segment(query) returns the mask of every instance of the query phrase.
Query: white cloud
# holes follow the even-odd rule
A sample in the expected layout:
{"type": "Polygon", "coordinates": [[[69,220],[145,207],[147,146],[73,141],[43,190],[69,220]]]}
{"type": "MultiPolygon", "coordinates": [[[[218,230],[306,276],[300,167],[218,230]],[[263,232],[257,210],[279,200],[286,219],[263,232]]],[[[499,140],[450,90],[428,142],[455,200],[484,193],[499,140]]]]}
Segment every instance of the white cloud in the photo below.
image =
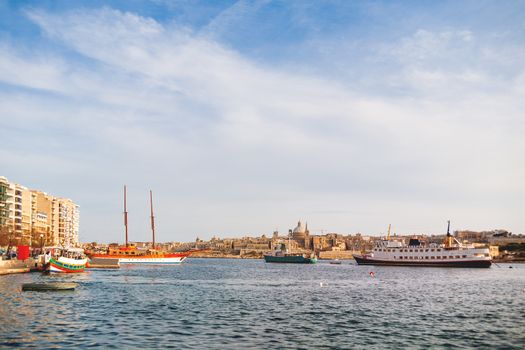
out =
{"type": "MultiPolygon", "coordinates": [[[[177,222],[175,232],[189,240],[197,233],[211,234],[216,230],[240,234],[255,227],[258,232],[284,226],[311,212],[333,212],[342,208],[371,215],[352,215],[312,214],[312,220],[328,229],[351,229],[350,220],[371,231],[384,225],[380,221],[394,213],[420,227],[431,216],[461,215],[471,218],[476,211],[496,213],[496,218],[479,219],[483,225],[505,222],[525,192],[524,184],[516,180],[525,174],[523,160],[522,84],[520,79],[497,93],[490,86],[495,76],[482,67],[434,65],[435,60],[448,54],[448,63],[478,50],[476,34],[464,29],[434,33],[422,30],[401,41],[400,47],[384,46],[383,54],[397,59],[402,68],[384,77],[386,82],[397,78],[398,86],[415,90],[413,97],[385,97],[382,93],[366,94],[345,81],[284,71],[253,62],[236,52],[190,30],[161,23],[136,15],[106,8],[98,11],[78,11],[57,15],[32,10],[28,15],[49,37],[84,58],[81,63],[64,54],[48,52],[28,55],[13,45],[4,44],[0,61],[0,81],[39,90],[18,92],[16,100],[11,93],[0,92],[2,115],[15,116],[19,128],[35,131],[32,122],[61,124],[60,132],[48,126],[49,136],[55,143],[53,150],[69,161],[77,156],[88,164],[67,180],[85,184],[89,191],[80,189],[78,197],[93,205],[93,186],[103,194],[127,181],[138,187],[150,184],[165,193],[159,195],[159,210],[166,220],[177,222]],[[53,97],[41,96],[42,91],[52,93],[53,97]],[[406,216],[407,207],[414,214],[406,216]]],[[[82,204],[84,231],[98,239],[119,231],[120,219],[118,209],[108,212],[82,204]],[[101,229],[99,222],[108,222],[101,233],[91,233],[101,229]]],[[[170,239],[173,232],[165,225],[160,237],[170,239]]],[[[2,118],[0,124],[13,128],[13,124],[2,118]]],[[[511,224],[520,229],[525,228],[517,219],[511,224]]],[[[138,225],[147,228],[145,214],[138,225]]],[[[10,131],[2,135],[14,141],[10,131]]],[[[19,168],[21,163],[12,161],[11,166],[19,168]]],[[[30,136],[23,136],[24,142],[31,142],[30,136]]],[[[113,208],[116,204],[98,204],[113,208]]]]}

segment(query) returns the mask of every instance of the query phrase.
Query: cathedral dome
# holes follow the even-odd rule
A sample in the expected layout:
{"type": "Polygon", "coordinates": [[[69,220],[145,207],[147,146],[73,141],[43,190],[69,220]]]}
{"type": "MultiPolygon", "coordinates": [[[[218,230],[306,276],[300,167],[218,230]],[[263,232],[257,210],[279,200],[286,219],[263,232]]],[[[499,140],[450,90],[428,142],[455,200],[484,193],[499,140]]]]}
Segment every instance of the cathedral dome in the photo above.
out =
{"type": "Polygon", "coordinates": [[[294,228],[293,233],[294,234],[304,234],[306,233],[306,229],[304,225],[303,225],[301,221],[299,221],[297,227],[294,228]]]}

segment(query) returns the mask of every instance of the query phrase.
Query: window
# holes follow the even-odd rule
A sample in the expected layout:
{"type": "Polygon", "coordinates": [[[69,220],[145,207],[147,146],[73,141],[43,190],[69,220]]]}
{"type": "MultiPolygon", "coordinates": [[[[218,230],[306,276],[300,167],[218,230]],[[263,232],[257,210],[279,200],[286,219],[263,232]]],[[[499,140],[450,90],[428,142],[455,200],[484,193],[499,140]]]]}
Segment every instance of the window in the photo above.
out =
{"type": "Polygon", "coordinates": [[[428,256],[424,256],[426,257],[424,258],[428,260],[430,258],[428,256]]]}
{"type": "Polygon", "coordinates": [[[462,258],[466,258],[467,256],[468,255],[463,255],[462,258]]]}
{"type": "Polygon", "coordinates": [[[435,250],[436,249],[431,249],[431,252],[434,252],[435,250]]]}
{"type": "Polygon", "coordinates": [[[433,256],[429,257],[432,259],[435,259],[435,257],[433,256]]]}
{"type": "Polygon", "coordinates": [[[428,252],[429,251],[428,247],[426,250],[425,248],[425,252],[428,252]]]}
{"type": "Polygon", "coordinates": [[[442,251],[440,250],[442,249],[437,249],[438,252],[442,251]]]}
{"type": "Polygon", "coordinates": [[[413,252],[413,250],[411,249],[408,251],[413,252]]]}

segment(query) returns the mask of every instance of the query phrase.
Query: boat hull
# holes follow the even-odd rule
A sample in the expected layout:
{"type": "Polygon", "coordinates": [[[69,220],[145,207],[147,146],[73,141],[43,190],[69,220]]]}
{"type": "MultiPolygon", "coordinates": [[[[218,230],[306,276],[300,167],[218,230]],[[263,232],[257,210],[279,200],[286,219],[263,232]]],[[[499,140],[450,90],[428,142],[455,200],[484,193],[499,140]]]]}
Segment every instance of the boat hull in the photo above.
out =
{"type": "Polygon", "coordinates": [[[317,262],[317,258],[316,257],[312,258],[306,258],[302,256],[298,255],[299,256],[280,256],[264,255],[264,258],[265,262],[270,263],[286,263],[307,264],[312,264],[317,262]]]}
{"type": "Polygon", "coordinates": [[[183,262],[186,258],[186,257],[161,258],[153,258],[155,257],[150,258],[146,257],[142,258],[135,257],[133,258],[120,258],[119,261],[122,264],[179,264],[183,262]]]}
{"type": "Polygon", "coordinates": [[[172,265],[181,264],[191,253],[172,253],[162,256],[145,254],[143,255],[129,256],[117,254],[95,254],[91,255],[91,258],[118,259],[120,264],[140,264],[159,265],[163,264],[172,265]]]}
{"type": "Polygon", "coordinates": [[[445,261],[401,261],[383,260],[370,258],[359,256],[353,256],[358,265],[365,265],[388,266],[408,266],[431,267],[448,267],[471,268],[489,268],[493,262],[490,260],[467,260],[445,261]]]}
{"type": "Polygon", "coordinates": [[[80,273],[84,272],[87,263],[87,259],[83,259],[79,260],[66,258],[62,257],[57,258],[59,259],[51,258],[48,264],[47,271],[54,273],[80,273]]]}

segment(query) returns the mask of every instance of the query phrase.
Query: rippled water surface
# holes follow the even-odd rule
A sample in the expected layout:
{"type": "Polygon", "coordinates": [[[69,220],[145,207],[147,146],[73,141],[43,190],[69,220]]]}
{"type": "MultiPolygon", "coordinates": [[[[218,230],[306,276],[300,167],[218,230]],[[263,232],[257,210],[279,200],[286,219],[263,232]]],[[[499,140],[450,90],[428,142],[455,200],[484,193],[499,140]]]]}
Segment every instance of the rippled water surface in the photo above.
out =
{"type": "Polygon", "coordinates": [[[377,349],[476,348],[525,349],[525,265],[501,265],[486,269],[465,269],[357,266],[349,262],[337,266],[322,262],[316,265],[266,264],[261,260],[190,259],[180,266],[124,266],[118,270],[94,270],[74,276],[44,276],[36,273],[0,276],[0,347],[17,346],[28,348],[98,347],[103,348],[225,348],[229,349],[262,348],[330,348],[377,349]],[[79,282],[78,290],[71,292],[20,292],[21,283],[40,281],[67,281],[79,282]]]}

